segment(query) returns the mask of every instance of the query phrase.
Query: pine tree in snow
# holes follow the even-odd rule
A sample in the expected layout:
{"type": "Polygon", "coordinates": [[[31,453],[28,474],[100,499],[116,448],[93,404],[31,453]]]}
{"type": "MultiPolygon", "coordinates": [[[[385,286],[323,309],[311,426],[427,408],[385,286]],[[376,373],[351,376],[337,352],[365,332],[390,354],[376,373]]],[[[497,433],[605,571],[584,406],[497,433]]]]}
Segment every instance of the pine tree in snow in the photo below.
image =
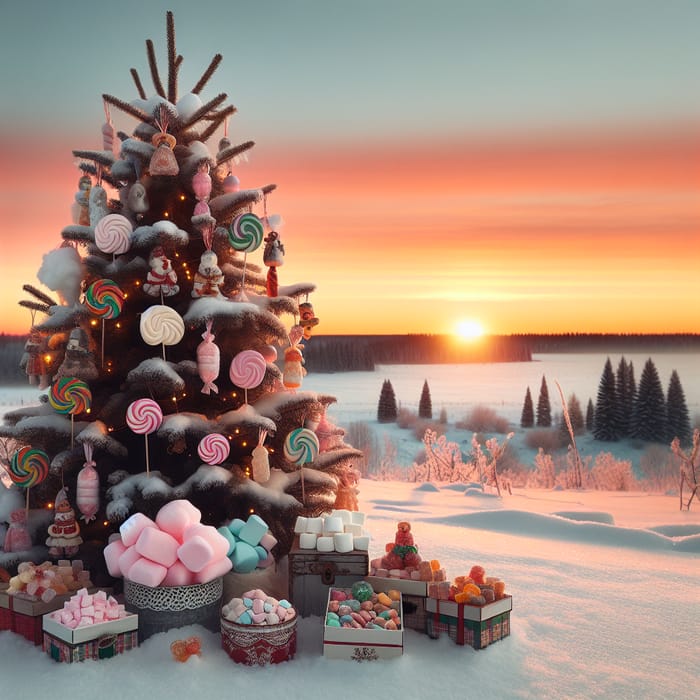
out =
{"type": "Polygon", "coordinates": [[[379,397],[377,413],[377,419],[379,423],[384,423],[395,422],[398,414],[396,399],[393,387],[389,380],[384,380],[379,397]]]}
{"type": "Polygon", "coordinates": [[[427,380],[425,380],[424,383],[419,401],[418,414],[420,418],[430,420],[432,419],[432,405],[430,391],[427,380]]]}
{"type": "Polygon", "coordinates": [[[591,398],[589,399],[587,405],[586,411],[585,422],[586,430],[592,433],[594,426],[595,412],[594,405],[591,398]]]}
{"type": "Polygon", "coordinates": [[[597,440],[612,441],[619,439],[619,431],[617,425],[618,414],[617,409],[617,397],[615,377],[610,359],[607,358],[600,381],[596,400],[593,434],[597,440]]]}
{"type": "Polygon", "coordinates": [[[630,433],[630,422],[634,406],[634,402],[636,390],[634,379],[634,372],[632,363],[627,361],[622,356],[617,369],[616,378],[617,423],[620,437],[627,437],[630,433]]]}
{"type": "Polygon", "coordinates": [[[521,413],[521,418],[520,425],[524,428],[531,428],[534,424],[534,408],[531,393],[528,385],[526,392],[521,413]]]}
{"type": "Polygon", "coordinates": [[[536,415],[536,424],[540,427],[549,427],[552,425],[551,406],[548,389],[545,377],[543,375],[538,399],[536,415]]]}
{"type": "Polygon", "coordinates": [[[650,357],[645,364],[639,383],[632,418],[631,435],[636,438],[647,441],[666,443],[668,433],[667,429],[666,408],[664,394],[657,369],[650,357]]]}
{"type": "Polygon", "coordinates": [[[668,427],[667,439],[669,442],[678,437],[681,446],[686,446],[690,445],[692,433],[687,405],[683,389],[677,371],[673,369],[669,382],[667,393],[666,405],[667,413],[667,429],[668,427]]]}
{"type": "MultiPolygon", "coordinates": [[[[49,398],[62,392],[61,378],[85,380],[91,394],[91,410],[69,415],[48,402],[7,413],[0,435],[44,451],[50,459],[51,477],[29,492],[33,508],[52,502],[63,481],[75,499],[76,480],[90,446],[100,481],[98,518],[83,527],[83,540],[102,544],[130,514],[138,511],[153,517],[167,501],[185,497],[202,511],[202,523],[216,525],[257,512],[279,541],[275,554],[284,554],[291,545],[296,515],[317,515],[333,507],[339,482],[362,454],[343,443],[343,431],[330,423],[325,413],[334,397],[302,391],[303,337],[309,340],[314,319],[308,298],[315,288],[311,283],[279,284],[276,274],[286,252],[278,228],[279,217],[266,213],[275,184],[244,189],[232,171],[254,143],[232,143],[227,136],[228,121],[235,111],[224,92],[205,100],[201,95],[223,58],[217,53],[196,84],[180,95],[177,75],[183,57],[176,53],[172,13],[167,14],[167,73],[162,77],[150,40],[147,54],[155,92],[148,96],[135,69],[131,69],[137,96],[130,101],[103,94],[107,122],[103,127],[103,149],[73,151],[82,173],[74,207],[74,223],[63,228],[61,245],[46,256],[37,276],[54,295],[26,286],[32,299],[21,303],[32,311],[32,332],[41,343],[41,373],[51,379],[49,398]],[[163,416],[138,434],[127,414],[133,404],[147,399],[155,404],[154,414],[163,416]],[[296,429],[307,429],[312,461],[302,462],[286,444],[296,429]],[[254,449],[270,463],[269,479],[255,482],[254,449]],[[224,436],[221,452],[199,448],[212,435],[224,436]],[[118,115],[130,132],[117,131],[111,117],[118,115]]],[[[290,231],[287,253],[294,254],[294,237],[290,231]]],[[[95,557],[90,569],[97,571],[101,557],[95,557]]]]}

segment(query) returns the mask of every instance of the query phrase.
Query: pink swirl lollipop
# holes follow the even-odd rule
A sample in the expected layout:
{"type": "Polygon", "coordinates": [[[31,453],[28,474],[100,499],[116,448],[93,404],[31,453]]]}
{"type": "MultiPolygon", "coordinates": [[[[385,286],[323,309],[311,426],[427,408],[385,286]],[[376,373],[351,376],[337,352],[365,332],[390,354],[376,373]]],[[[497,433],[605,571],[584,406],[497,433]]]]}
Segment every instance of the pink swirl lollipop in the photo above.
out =
{"type": "Polygon", "coordinates": [[[260,352],[253,350],[245,350],[238,353],[233,359],[230,366],[229,375],[232,382],[237,386],[245,389],[257,387],[263,380],[266,372],[267,364],[265,359],[260,352]]]}
{"type": "Polygon", "coordinates": [[[49,459],[47,454],[41,450],[25,446],[14,453],[10,464],[9,473],[11,480],[17,485],[27,489],[42,482],[48,475],[49,471],[49,459]]]}
{"type": "Polygon", "coordinates": [[[51,386],[48,399],[52,408],[62,414],[70,414],[71,416],[90,411],[92,395],[88,386],[83,380],[73,377],[62,377],[54,382],[51,386]]]}
{"type": "Polygon", "coordinates": [[[99,220],[95,228],[95,242],[97,246],[101,251],[106,253],[121,254],[129,250],[131,243],[130,239],[133,229],[131,222],[124,216],[120,214],[108,214],[99,220]]]}
{"type": "Polygon", "coordinates": [[[147,435],[154,432],[161,426],[163,418],[162,411],[158,403],[151,399],[143,398],[134,401],[129,406],[126,413],[126,422],[134,433],[147,435]]]}
{"type": "Polygon", "coordinates": [[[284,449],[285,457],[292,462],[301,465],[315,461],[320,449],[318,438],[314,432],[306,428],[297,428],[290,432],[285,440],[284,449]]]}
{"type": "Polygon", "coordinates": [[[103,279],[93,282],[88,288],[85,295],[85,304],[90,311],[100,318],[105,319],[110,319],[117,318],[120,314],[122,309],[124,298],[124,294],[117,284],[111,280],[107,279],[103,279]]]}
{"type": "Polygon", "coordinates": [[[230,452],[230,445],[228,439],[223,435],[216,433],[211,433],[202,438],[198,446],[198,454],[203,461],[210,465],[221,464],[228,456],[230,452]]]}

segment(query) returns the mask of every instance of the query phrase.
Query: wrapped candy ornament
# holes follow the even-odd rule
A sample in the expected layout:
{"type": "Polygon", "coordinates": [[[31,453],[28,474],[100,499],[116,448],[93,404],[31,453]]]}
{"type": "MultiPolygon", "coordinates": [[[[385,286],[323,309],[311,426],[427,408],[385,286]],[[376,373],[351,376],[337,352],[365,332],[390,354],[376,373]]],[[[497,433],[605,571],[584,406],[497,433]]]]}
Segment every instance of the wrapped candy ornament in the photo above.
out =
{"type": "Polygon", "coordinates": [[[173,152],[176,142],[175,137],[167,133],[169,121],[169,116],[165,106],[161,104],[160,113],[160,120],[156,120],[156,125],[160,128],[160,132],[154,133],[151,140],[155,150],[151,158],[149,166],[149,171],[152,176],[176,176],[179,172],[179,166],[173,152]]]}
{"type": "Polygon", "coordinates": [[[209,166],[205,163],[199,167],[198,171],[194,176],[192,182],[193,191],[197,200],[197,204],[194,210],[194,216],[197,216],[211,213],[207,203],[212,189],[212,181],[209,172],[209,166]]]}
{"type": "Polygon", "coordinates": [[[303,378],[307,373],[303,365],[302,345],[296,344],[289,347],[285,350],[284,355],[283,383],[286,388],[293,391],[301,386],[303,378]]]}
{"type": "Polygon", "coordinates": [[[4,551],[8,553],[26,551],[32,548],[31,538],[27,528],[27,514],[25,509],[16,509],[11,512],[8,530],[5,536],[4,545],[4,551]]]}
{"type": "Polygon", "coordinates": [[[85,460],[83,468],[78,474],[77,481],[77,490],[76,495],[77,505],[83,520],[87,523],[95,519],[99,506],[99,476],[95,468],[96,465],[92,458],[93,449],[93,445],[87,442],[83,444],[85,456],[85,460]]]}
{"type": "Polygon", "coordinates": [[[200,392],[209,395],[212,391],[218,394],[218,387],[214,384],[214,380],[218,377],[220,369],[220,351],[218,347],[214,342],[215,337],[211,332],[212,322],[210,319],[206,324],[206,330],[202,335],[203,341],[197,346],[197,359],[198,373],[200,378],[204,384],[200,392]]]}

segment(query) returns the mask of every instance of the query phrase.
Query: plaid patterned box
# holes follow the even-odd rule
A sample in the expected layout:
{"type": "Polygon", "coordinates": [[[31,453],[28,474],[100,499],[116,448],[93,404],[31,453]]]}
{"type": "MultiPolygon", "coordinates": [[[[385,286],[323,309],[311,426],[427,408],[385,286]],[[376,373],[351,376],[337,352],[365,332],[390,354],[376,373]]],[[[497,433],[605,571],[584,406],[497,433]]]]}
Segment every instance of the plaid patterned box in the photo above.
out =
{"type": "Polygon", "coordinates": [[[136,629],[126,632],[110,635],[105,635],[89,641],[76,644],[72,644],[45,632],[43,636],[43,651],[56,661],[68,663],[79,662],[88,659],[102,659],[109,658],[134,648],[138,647],[138,633],[136,629]]]}
{"type": "Polygon", "coordinates": [[[457,645],[467,645],[477,650],[482,649],[510,635],[510,612],[512,608],[512,598],[509,596],[501,600],[482,606],[473,606],[429,598],[427,602],[426,627],[428,636],[435,639],[446,633],[457,645]]]}
{"type": "Polygon", "coordinates": [[[72,629],[65,626],[45,615],[43,619],[43,651],[57,661],[70,663],[84,660],[109,658],[138,646],[138,615],[131,614],[120,619],[72,629]]]}

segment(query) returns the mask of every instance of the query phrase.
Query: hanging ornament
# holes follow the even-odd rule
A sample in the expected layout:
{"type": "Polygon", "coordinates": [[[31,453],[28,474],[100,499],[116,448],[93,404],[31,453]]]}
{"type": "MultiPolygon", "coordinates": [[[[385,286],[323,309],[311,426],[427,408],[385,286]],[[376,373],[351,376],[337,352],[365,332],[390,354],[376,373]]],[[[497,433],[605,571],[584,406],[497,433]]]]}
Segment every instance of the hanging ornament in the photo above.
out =
{"type": "Polygon", "coordinates": [[[224,179],[222,186],[225,193],[232,193],[240,191],[240,181],[238,177],[229,172],[224,179]]]}
{"type": "MultiPolygon", "coordinates": [[[[92,353],[89,349],[87,334],[81,327],[76,327],[71,332],[66,346],[63,360],[55,374],[54,379],[58,379],[66,377],[76,377],[86,382],[96,380],[99,375],[92,353]]],[[[103,338],[104,336],[104,320],[103,322],[103,338]]]]}
{"type": "Polygon", "coordinates": [[[309,302],[304,302],[298,305],[300,318],[299,324],[303,329],[303,336],[306,340],[310,339],[312,329],[319,323],[319,319],[314,316],[314,312],[312,304],[309,302]]]}
{"type": "Polygon", "coordinates": [[[263,255],[263,262],[269,268],[266,280],[266,292],[268,297],[278,297],[278,282],[277,267],[283,265],[285,251],[279,235],[276,231],[272,231],[264,238],[265,244],[263,255]]]}
{"type": "Polygon", "coordinates": [[[191,294],[193,298],[212,297],[222,299],[226,297],[221,293],[220,288],[224,281],[224,276],[222,271],[218,265],[218,258],[216,254],[213,250],[205,250],[201,255],[199,267],[195,274],[193,288],[191,294]]]}
{"type": "Polygon", "coordinates": [[[85,457],[83,468],[78,474],[77,481],[76,501],[83,520],[87,523],[95,519],[97,511],[99,510],[99,476],[95,468],[96,465],[92,458],[93,450],[93,445],[87,442],[83,444],[85,457]]]}
{"type": "Polygon", "coordinates": [[[101,219],[108,215],[109,211],[107,200],[107,194],[104,188],[99,184],[91,187],[88,198],[89,202],[88,208],[89,214],[89,225],[95,227],[101,219]]]}
{"type": "Polygon", "coordinates": [[[42,390],[48,388],[49,380],[47,366],[44,360],[44,352],[47,347],[46,337],[33,327],[23,349],[28,357],[26,357],[25,371],[31,385],[38,384],[38,388],[42,390]]]}
{"type": "Polygon", "coordinates": [[[303,377],[307,374],[303,364],[304,362],[302,353],[303,345],[299,344],[295,344],[287,348],[284,353],[283,383],[286,388],[293,391],[301,386],[303,377]]]}
{"type": "Polygon", "coordinates": [[[83,413],[90,413],[92,395],[87,383],[75,377],[63,377],[54,381],[50,389],[48,400],[52,408],[61,414],[69,414],[71,418],[71,450],[74,444],[74,416],[83,413]]]}
{"type": "Polygon", "coordinates": [[[150,270],[147,274],[146,282],[143,286],[144,292],[151,296],[156,297],[160,296],[162,302],[164,297],[169,297],[178,293],[180,288],[177,284],[177,275],[170,260],[166,255],[162,246],[158,246],[150,252],[149,261],[150,270]]]}
{"type": "Polygon", "coordinates": [[[163,360],[166,361],[165,346],[178,344],[184,336],[185,327],[183,318],[176,310],[165,305],[156,305],[151,306],[142,313],[139,326],[142,339],[149,345],[162,345],[163,360]]]}
{"type": "Polygon", "coordinates": [[[155,149],[150,161],[149,167],[149,171],[152,176],[176,176],[179,172],[179,167],[173,151],[176,144],[176,140],[172,135],[167,133],[169,118],[167,110],[164,105],[161,105],[160,112],[160,120],[155,121],[160,131],[152,135],[152,143],[155,149]]]}
{"type": "Polygon", "coordinates": [[[100,219],[95,226],[94,234],[97,247],[103,252],[115,255],[124,253],[128,251],[131,245],[131,236],[133,231],[133,227],[129,219],[120,214],[108,214],[100,219]]]}
{"type": "Polygon", "coordinates": [[[83,226],[90,226],[89,205],[89,197],[92,186],[92,180],[87,174],[80,177],[78,185],[79,189],[75,196],[75,202],[73,206],[73,220],[75,224],[83,226]]]}
{"type": "Polygon", "coordinates": [[[9,526],[5,536],[3,548],[6,553],[21,552],[30,550],[32,546],[31,538],[27,526],[27,513],[25,509],[12,510],[10,514],[9,526]]]}
{"type": "Polygon", "coordinates": [[[212,323],[212,319],[206,322],[206,330],[202,335],[203,341],[197,346],[197,361],[199,377],[204,384],[200,392],[209,395],[212,391],[218,394],[218,387],[214,384],[214,380],[218,377],[220,369],[220,351],[218,346],[214,342],[215,336],[211,333],[212,323]]]}
{"type": "Polygon", "coordinates": [[[205,163],[200,165],[198,171],[194,176],[192,180],[192,186],[197,202],[194,211],[195,216],[206,214],[210,214],[210,210],[207,202],[211,193],[212,187],[212,181],[209,172],[209,165],[205,163]]]}
{"type": "Polygon", "coordinates": [[[268,432],[267,430],[259,429],[258,445],[252,450],[252,471],[253,479],[256,483],[264,484],[270,479],[270,469],[268,452],[264,445],[268,432]]]}
{"type": "Polygon", "coordinates": [[[135,182],[129,189],[126,199],[126,203],[128,210],[133,214],[135,221],[140,221],[149,208],[149,202],[145,186],[140,182],[135,182]]]}
{"type": "Polygon", "coordinates": [[[303,336],[303,328],[297,324],[292,326],[288,332],[288,337],[290,346],[297,345],[301,340],[303,336]]]}
{"type": "Polygon", "coordinates": [[[123,306],[124,297],[124,293],[114,281],[107,279],[102,279],[94,282],[89,286],[86,292],[84,302],[89,311],[102,320],[101,351],[101,366],[104,366],[105,328],[105,320],[117,318],[120,314],[123,306]]]}
{"type": "Polygon", "coordinates": [[[226,150],[231,148],[232,144],[228,136],[228,124],[229,120],[228,117],[224,120],[224,135],[219,141],[218,145],[217,162],[222,164],[219,167],[227,173],[222,182],[222,186],[225,193],[230,193],[239,191],[240,187],[240,183],[238,178],[232,174],[231,167],[231,158],[222,161],[226,150]]]}
{"type": "Polygon", "coordinates": [[[77,554],[79,546],[83,541],[80,535],[80,528],[76,519],[75,513],[68,499],[66,486],[58,492],[54,506],[55,515],[53,524],[49,526],[46,544],[49,548],[49,554],[54,557],[59,557],[63,556],[69,558],[77,554]]]}
{"type": "Polygon", "coordinates": [[[105,100],[104,107],[106,121],[102,126],[103,146],[103,150],[110,152],[117,158],[119,155],[119,141],[117,137],[115,128],[112,122],[108,104],[105,100]]]}
{"type": "Polygon", "coordinates": [[[147,398],[142,398],[134,401],[128,406],[126,414],[126,423],[133,432],[144,435],[146,473],[150,477],[149,451],[148,442],[148,435],[155,432],[161,426],[163,419],[163,413],[158,403],[151,399],[147,398]]]}

